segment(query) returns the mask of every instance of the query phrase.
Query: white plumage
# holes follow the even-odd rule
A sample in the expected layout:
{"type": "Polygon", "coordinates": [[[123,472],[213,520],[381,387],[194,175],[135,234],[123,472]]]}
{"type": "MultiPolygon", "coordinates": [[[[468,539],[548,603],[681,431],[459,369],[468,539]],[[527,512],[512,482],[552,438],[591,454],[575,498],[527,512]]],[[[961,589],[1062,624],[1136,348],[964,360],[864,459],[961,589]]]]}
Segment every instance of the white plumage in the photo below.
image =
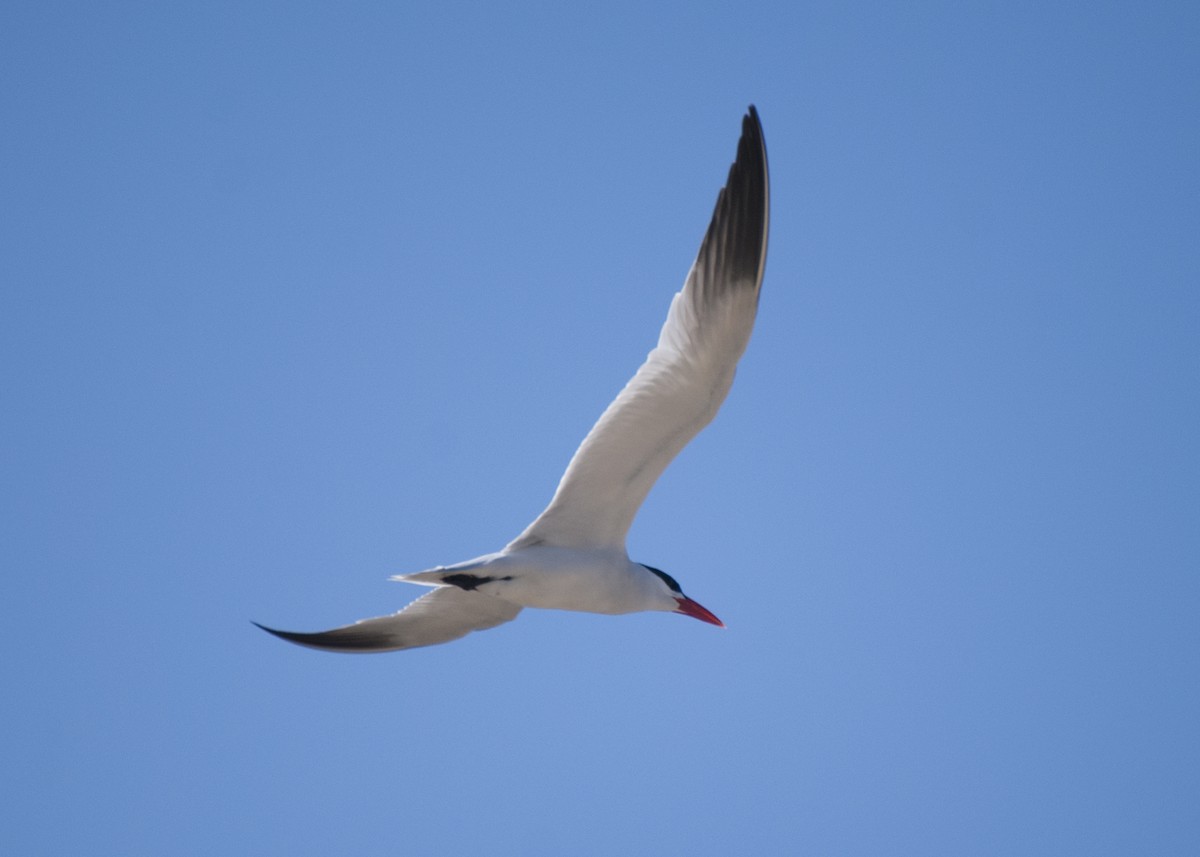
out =
{"type": "Polygon", "coordinates": [[[650,489],[673,458],[715,416],[727,394],[754,324],[766,255],[769,199],[766,153],[758,117],[753,105],[744,118],[737,155],[683,289],[674,296],[656,347],[592,428],[571,460],[547,509],[502,551],[458,564],[393,578],[436,588],[399,612],[319,633],[297,633],[259,627],[293,643],[333,651],[386,651],[438,644],[509,621],[525,606],[613,614],[650,610],[678,612],[721,626],[717,617],[683,594],[675,580],[659,570],[630,561],[624,548],[628,528],[650,489]]]}

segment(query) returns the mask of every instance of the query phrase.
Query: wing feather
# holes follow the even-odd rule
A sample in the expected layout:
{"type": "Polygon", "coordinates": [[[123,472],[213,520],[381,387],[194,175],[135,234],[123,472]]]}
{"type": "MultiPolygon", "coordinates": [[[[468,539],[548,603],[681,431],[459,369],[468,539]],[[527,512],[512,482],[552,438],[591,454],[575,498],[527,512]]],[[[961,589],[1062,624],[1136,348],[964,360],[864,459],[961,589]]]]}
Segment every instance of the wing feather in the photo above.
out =
{"type": "Polygon", "coordinates": [[[681,449],[715,416],[731,387],[737,363],[748,342],[755,318],[766,256],[769,201],[767,161],[761,126],[753,105],[744,118],[737,155],[715,205],[712,219],[682,290],[674,296],[656,347],[588,434],[570,462],[548,507],[508,548],[545,544],[581,548],[622,547],[633,519],[653,484],[681,449]]]}
{"type": "Polygon", "coordinates": [[[488,629],[512,620],[519,614],[521,607],[481,593],[450,587],[440,587],[417,599],[396,614],[362,620],[353,624],[322,632],[308,633],[281,631],[255,623],[260,628],[280,638],[296,644],[326,651],[362,653],[392,651],[439,644],[460,638],[473,631],[488,629]]]}

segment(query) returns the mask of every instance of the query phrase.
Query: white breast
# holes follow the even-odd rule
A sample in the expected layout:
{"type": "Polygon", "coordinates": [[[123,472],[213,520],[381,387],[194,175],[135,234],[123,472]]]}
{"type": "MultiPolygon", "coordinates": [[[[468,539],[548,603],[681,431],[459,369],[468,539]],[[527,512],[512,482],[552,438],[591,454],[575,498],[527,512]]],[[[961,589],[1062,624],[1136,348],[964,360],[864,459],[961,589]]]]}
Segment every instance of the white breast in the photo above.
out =
{"type": "Polygon", "coordinates": [[[629,559],[623,550],[585,550],[539,545],[491,555],[483,565],[475,567],[475,573],[485,574],[494,580],[481,586],[480,591],[520,606],[611,614],[618,614],[647,610],[674,610],[675,600],[665,596],[654,577],[629,559]]]}

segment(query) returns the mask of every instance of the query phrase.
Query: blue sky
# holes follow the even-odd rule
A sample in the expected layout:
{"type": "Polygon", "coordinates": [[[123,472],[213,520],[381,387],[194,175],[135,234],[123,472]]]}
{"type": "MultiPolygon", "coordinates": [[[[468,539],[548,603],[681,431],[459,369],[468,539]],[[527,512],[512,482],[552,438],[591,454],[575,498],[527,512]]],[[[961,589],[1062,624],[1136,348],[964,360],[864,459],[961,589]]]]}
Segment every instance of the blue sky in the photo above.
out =
{"type": "Polygon", "coordinates": [[[0,14],[0,407],[5,716],[0,850],[14,854],[455,854],[1184,855],[1200,850],[1200,108],[1200,7],[1189,3],[72,4],[10,2],[0,14]],[[664,475],[632,528],[630,554],[671,573],[729,629],[658,613],[615,618],[528,611],[515,623],[442,647],[373,657],[332,656],[281,644],[248,622],[309,631],[397,609],[419,592],[385,578],[497,549],[541,511],[579,439],[644,357],[696,250],[751,101],[761,112],[773,171],[771,244],[758,325],[725,410],[664,475]]]}

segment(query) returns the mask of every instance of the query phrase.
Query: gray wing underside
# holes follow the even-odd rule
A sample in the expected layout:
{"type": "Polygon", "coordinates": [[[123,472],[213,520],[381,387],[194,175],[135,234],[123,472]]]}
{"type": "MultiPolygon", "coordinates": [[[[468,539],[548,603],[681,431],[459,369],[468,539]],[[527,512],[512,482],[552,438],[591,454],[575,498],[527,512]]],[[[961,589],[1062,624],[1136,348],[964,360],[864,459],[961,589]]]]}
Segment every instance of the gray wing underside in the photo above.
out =
{"type": "Polygon", "coordinates": [[[712,219],[682,290],[675,295],[657,344],[638,371],[600,417],[572,458],[547,509],[508,547],[512,549],[540,544],[582,548],[622,547],[635,514],[653,485],[673,458],[716,415],[732,384],[737,362],[744,351],[753,328],[765,262],[768,228],[769,195],[767,161],[761,126],[753,105],[743,120],[736,158],[716,202],[712,219]]]}
{"type": "Polygon", "coordinates": [[[481,593],[450,587],[440,587],[417,599],[396,614],[362,620],[353,624],[322,632],[308,633],[281,631],[255,623],[260,628],[280,638],[299,645],[329,651],[355,653],[385,652],[439,644],[460,638],[473,631],[488,629],[512,620],[519,614],[521,607],[481,593]]]}

